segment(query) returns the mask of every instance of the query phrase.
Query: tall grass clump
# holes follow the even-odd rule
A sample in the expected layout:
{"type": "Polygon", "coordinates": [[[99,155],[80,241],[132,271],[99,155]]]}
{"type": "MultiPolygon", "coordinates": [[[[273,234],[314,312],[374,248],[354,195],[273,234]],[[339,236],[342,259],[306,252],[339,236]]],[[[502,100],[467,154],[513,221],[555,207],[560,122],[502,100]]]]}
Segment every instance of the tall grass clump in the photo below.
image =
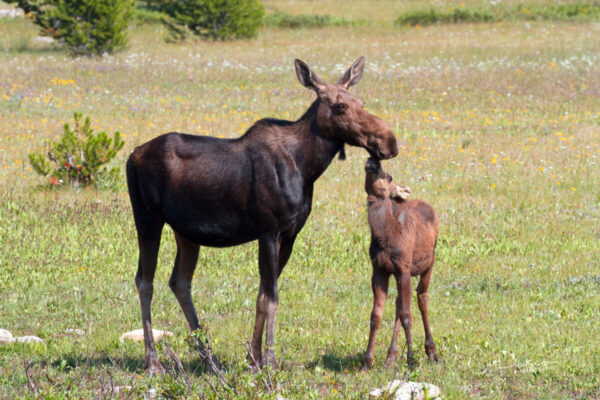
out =
{"type": "Polygon", "coordinates": [[[123,49],[127,44],[127,30],[134,13],[135,7],[135,0],[74,0],[70,1],[54,0],[43,1],[37,0],[8,0],[8,3],[15,3],[27,13],[36,25],[40,26],[42,35],[50,36],[65,44],[73,55],[100,55],[106,53],[111,53],[123,49]]]}
{"type": "Polygon", "coordinates": [[[174,39],[179,40],[183,39],[191,33],[202,38],[216,40],[228,40],[244,38],[251,38],[256,36],[264,15],[264,8],[258,0],[182,0],[178,1],[170,0],[154,0],[150,3],[167,16],[162,20],[171,32],[174,39]]]}

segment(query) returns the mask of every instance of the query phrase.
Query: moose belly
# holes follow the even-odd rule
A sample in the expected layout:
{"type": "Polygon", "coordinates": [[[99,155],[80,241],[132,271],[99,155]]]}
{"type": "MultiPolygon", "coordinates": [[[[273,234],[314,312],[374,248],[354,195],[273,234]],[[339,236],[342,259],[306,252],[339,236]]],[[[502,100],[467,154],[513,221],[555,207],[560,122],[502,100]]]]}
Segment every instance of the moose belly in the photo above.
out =
{"type": "Polygon", "coordinates": [[[200,245],[216,247],[225,247],[237,245],[257,239],[258,234],[256,228],[252,222],[247,219],[242,218],[234,213],[222,213],[218,214],[204,213],[197,213],[193,214],[171,215],[166,221],[172,228],[176,232],[192,242],[200,245]]]}

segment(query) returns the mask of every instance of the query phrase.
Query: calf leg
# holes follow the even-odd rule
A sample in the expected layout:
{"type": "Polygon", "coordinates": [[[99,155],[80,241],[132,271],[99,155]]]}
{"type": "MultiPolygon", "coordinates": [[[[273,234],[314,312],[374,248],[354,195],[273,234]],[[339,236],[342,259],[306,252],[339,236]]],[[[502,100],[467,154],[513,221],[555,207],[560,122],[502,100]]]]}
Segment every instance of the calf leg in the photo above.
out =
{"type": "Polygon", "coordinates": [[[153,281],[157,264],[157,260],[161,237],[162,225],[151,230],[147,229],[138,229],[138,242],[140,251],[139,253],[138,270],[135,279],[137,289],[140,300],[143,326],[145,349],[145,361],[150,373],[154,375],[161,372],[162,368],[158,360],[152,333],[151,316],[151,304],[153,293],[153,281]]]}
{"type": "Polygon", "coordinates": [[[429,268],[421,277],[417,288],[418,302],[419,309],[422,317],[425,333],[425,351],[430,361],[439,361],[439,358],[436,352],[435,344],[431,333],[428,312],[428,288],[431,278],[433,268],[429,268]]]}
{"type": "Polygon", "coordinates": [[[407,349],[407,358],[409,367],[413,366],[414,361],[413,357],[412,346],[411,325],[412,325],[410,310],[411,290],[411,278],[410,273],[407,271],[396,276],[398,291],[398,296],[396,302],[396,320],[393,334],[386,361],[386,365],[390,366],[394,363],[397,357],[398,350],[397,343],[397,338],[401,325],[404,329],[407,349]]]}
{"type": "Polygon", "coordinates": [[[384,305],[387,297],[388,284],[389,280],[389,273],[377,269],[374,265],[374,270],[371,283],[374,296],[374,302],[370,322],[370,331],[367,349],[364,356],[363,365],[361,370],[365,371],[372,368],[374,357],[374,350],[376,335],[381,323],[384,305]]]}

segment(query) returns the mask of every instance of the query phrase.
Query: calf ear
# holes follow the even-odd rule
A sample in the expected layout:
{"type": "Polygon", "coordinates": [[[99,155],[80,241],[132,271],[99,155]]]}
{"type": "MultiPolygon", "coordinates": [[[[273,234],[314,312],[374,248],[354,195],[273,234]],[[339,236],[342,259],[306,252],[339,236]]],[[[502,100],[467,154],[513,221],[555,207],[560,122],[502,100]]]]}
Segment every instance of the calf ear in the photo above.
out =
{"type": "Polygon", "coordinates": [[[394,186],[390,192],[390,198],[391,198],[397,201],[401,201],[405,200],[410,196],[411,192],[410,188],[406,186],[399,186],[394,184],[394,186]]]}
{"type": "Polygon", "coordinates": [[[338,84],[345,86],[347,89],[356,84],[360,81],[364,68],[364,56],[362,56],[356,60],[352,66],[346,71],[342,77],[338,82],[338,84]]]}
{"type": "Polygon", "coordinates": [[[295,61],[295,66],[297,77],[300,83],[304,86],[310,89],[317,91],[321,90],[325,87],[325,83],[309,68],[307,64],[297,58],[295,61]]]}

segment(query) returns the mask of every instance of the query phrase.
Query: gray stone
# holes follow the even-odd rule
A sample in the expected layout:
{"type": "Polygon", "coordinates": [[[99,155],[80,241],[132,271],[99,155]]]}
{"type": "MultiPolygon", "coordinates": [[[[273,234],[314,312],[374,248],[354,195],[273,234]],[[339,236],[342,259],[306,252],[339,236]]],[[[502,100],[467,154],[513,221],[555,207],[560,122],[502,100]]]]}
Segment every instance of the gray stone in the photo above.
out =
{"type": "Polygon", "coordinates": [[[398,380],[394,380],[381,389],[375,389],[368,394],[372,398],[376,398],[381,396],[385,393],[388,394],[390,399],[397,400],[427,400],[442,399],[439,387],[431,384],[398,380]]]}

